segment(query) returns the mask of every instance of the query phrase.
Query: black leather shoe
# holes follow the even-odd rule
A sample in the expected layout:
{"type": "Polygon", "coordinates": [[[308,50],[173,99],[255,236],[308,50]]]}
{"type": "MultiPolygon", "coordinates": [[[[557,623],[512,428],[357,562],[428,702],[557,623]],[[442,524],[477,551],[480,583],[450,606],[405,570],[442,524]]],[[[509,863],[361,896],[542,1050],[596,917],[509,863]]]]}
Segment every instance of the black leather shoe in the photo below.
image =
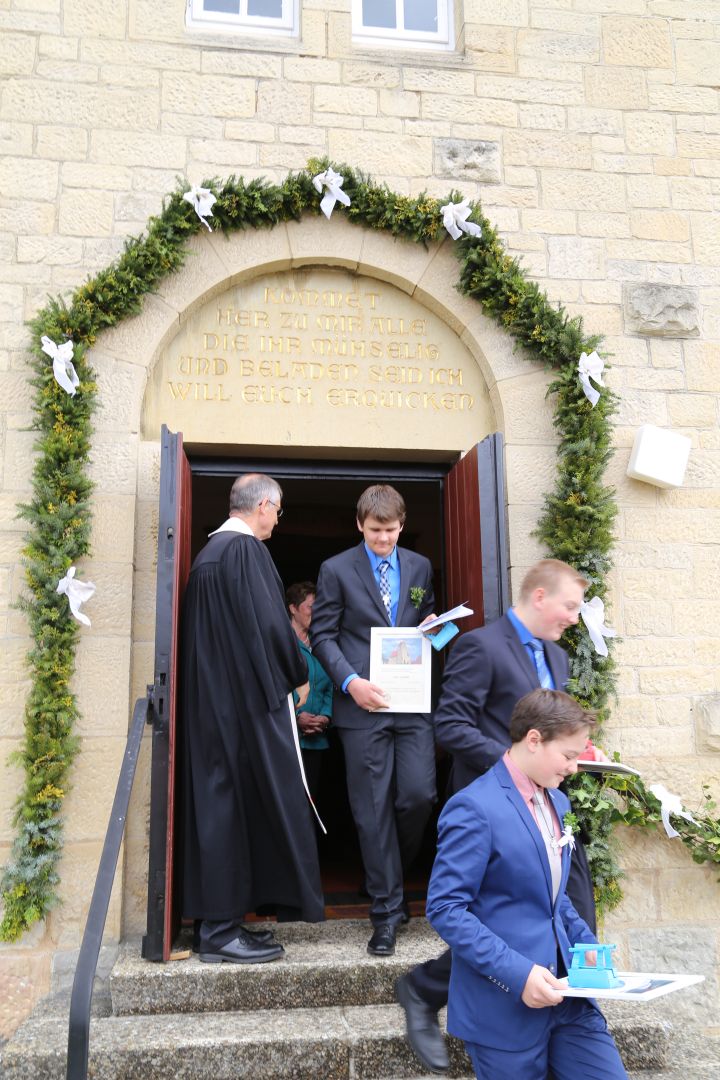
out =
{"type": "Polygon", "coordinates": [[[406,1034],[409,1044],[424,1067],[434,1073],[445,1073],[449,1067],[449,1059],[446,1044],[439,1027],[437,1012],[420,997],[413,986],[408,974],[395,982],[395,992],[397,1000],[405,1012],[406,1024],[406,1034]]]}
{"type": "Polygon", "coordinates": [[[391,924],[384,923],[376,927],[367,945],[367,950],[371,955],[382,956],[391,956],[395,953],[396,931],[396,926],[391,924]]]}
{"type": "Polygon", "coordinates": [[[212,951],[199,951],[199,958],[201,962],[210,963],[219,963],[226,962],[238,964],[245,964],[264,963],[278,959],[284,955],[284,948],[276,942],[264,943],[259,942],[240,927],[237,936],[220,948],[212,951]]]}
{"type": "MultiPolygon", "coordinates": [[[[269,930],[253,930],[246,927],[242,927],[243,931],[253,939],[262,944],[275,943],[275,939],[273,931],[269,930]]],[[[192,951],[197,954],[200,950],[200,920],[196,920],[193,932],[193,938],[192,951]]]]}

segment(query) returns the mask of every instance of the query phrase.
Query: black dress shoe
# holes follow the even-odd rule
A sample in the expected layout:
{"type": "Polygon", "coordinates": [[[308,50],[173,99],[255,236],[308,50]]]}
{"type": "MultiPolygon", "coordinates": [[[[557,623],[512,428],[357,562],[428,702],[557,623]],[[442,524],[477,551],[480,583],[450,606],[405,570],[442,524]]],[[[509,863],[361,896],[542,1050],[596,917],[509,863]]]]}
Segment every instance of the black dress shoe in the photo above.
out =
{"type": "Polygon", "coordinates": [[[396,997],[405,1013],[407,1039],[414,1052],[425,1068],[434,1073],[445,1073],[449,1067],[449,1060],[447,1048],[439,1026],[437,1012],[420,997],[413,986],[409,975],[405,975],[395,982],[396,997]]]}
{"type": "Polygon", "coordinates": [[[371,955],[384,956],[389,956],[393,955],[395,951],[396,933],[396,926],[387,923],[376,926],[367,946],[367,950],[371,955]]]}
{"type": "MultiPolygon", "coordinates": [[[[269,930],[253,930],[246,927],[242,927],[243,931],[253,939],[261,944],[274,943],[275,939],[273,931],[269,930]]],[[[192,951],[197,954],[200,950],[200,926],[201,920],[195,920],[193,932],[193,938],[192,951]]]]}
{"type": "Polygon", "coordinates": [[[284,955],[284,948],[276,942],[263,943],[259,942],[242,928],[238,928],[237,936],[221,947],[209,951],[199,950],[199,958],[201,962],[210,963],[219,963],[226,962],[238,964],[245,964],[264,963],[278,959],[284,955]]]}

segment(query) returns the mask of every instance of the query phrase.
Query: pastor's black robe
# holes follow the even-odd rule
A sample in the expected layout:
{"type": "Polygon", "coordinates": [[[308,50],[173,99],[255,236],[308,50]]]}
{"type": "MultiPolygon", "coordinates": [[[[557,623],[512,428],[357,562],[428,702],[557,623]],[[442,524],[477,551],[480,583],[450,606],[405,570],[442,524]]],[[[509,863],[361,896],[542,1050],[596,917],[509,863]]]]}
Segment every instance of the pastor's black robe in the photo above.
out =
{"type": "Polygon", "coordinates": [[[303,788],[287,702],[287,693],[307,680],[307,669],[285,609],[282,584],[266,545],[251,536],[229,530],[213,535],[193,563],[183,602],[181,625],[180,724],[183,915],[210,920],[240,920],[260,905],[277,904],[300,909],[302,919],[322,921],[324,912],[312,811],[303,788]]]}

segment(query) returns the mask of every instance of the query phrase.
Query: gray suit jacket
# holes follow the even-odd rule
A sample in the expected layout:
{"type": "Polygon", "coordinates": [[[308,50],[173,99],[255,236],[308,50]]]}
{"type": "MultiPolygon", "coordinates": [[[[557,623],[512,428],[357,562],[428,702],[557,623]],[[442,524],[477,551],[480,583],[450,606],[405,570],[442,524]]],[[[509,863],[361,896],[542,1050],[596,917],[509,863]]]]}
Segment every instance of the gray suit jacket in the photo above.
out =
{"type": "MultiPolygon", "coordinates": [[[[310,631],[313,652],[332,679],[336,687],[333,705],[333,723],[339,727],[368,727],[368,714],[356,706],[352,698],[341,690],[342,684],[349,674],[356,673],[363,678],[369,678],[370,648],[370,631],[372,627],[390,625],[363,542],[359,545],[325,561],[320,568],[310,631]]],[[[398,547],[400,574],[400,592],[395,625],[410,627],[416,626],[433,611],[434,601],[431,564],[428,559],[409,550],[398,547]],[[410,590],[415,586],[425,590],[419,609],[410,601],[410,590]]]]}

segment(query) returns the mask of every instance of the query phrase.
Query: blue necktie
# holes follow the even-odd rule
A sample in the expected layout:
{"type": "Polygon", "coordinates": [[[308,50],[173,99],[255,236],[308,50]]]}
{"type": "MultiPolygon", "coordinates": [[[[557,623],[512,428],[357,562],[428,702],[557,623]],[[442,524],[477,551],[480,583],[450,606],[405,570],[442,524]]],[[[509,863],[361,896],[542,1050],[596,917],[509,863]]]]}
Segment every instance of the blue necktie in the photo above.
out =
{"type": "Polygon", "coordinates": [[[378,565],[380,595],[387,613],[388,620],[392,623],[391,612],[391,594],[389,576],[390,563],[386,560],[382,560],[378,565]]]}
{"type": "Polygon", "coordinates": [[[532,650],[540,686],[545,689],[553,689],[553,679],[545,658],[544,650],[542,642],[536,638],[532,638],[527,642],[532,650]]]}

